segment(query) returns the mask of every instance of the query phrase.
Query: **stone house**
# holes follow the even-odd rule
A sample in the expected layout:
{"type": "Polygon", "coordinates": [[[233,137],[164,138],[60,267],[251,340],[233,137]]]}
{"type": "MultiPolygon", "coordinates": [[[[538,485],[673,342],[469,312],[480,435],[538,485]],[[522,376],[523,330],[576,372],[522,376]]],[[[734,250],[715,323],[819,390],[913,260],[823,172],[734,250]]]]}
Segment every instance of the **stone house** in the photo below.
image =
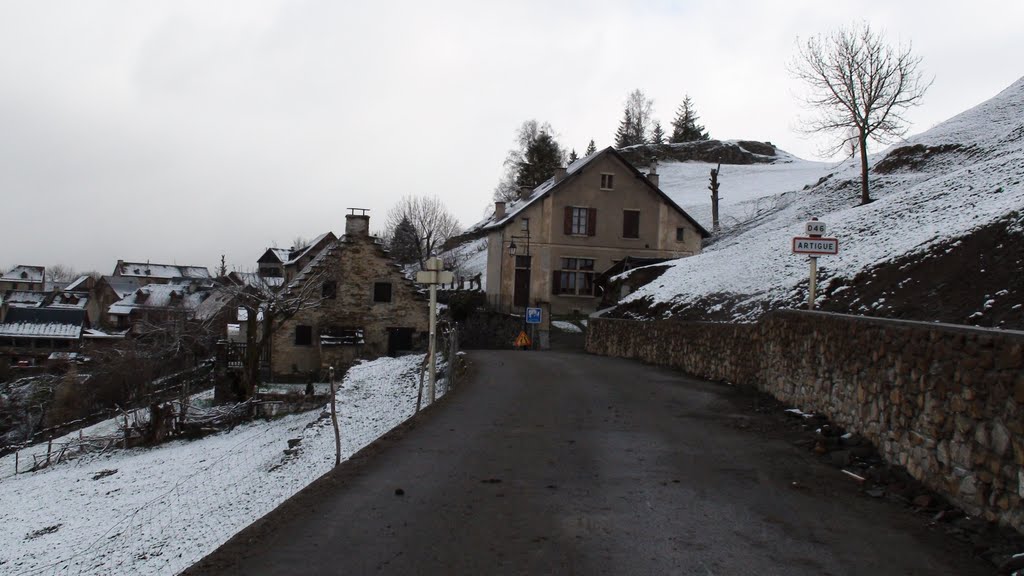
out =
{"type": "Polygon", "coordinates": [[[335,367],[339,372],[358,359],[370,359],[422,347],[428,328],[428,304],[414,283],[405,277],[401,269],[369,232],[369,215],[348,214],[346,218],[345,234],[327,245],[289,284],[288,290],[317,294],[320,298],[314,306],[300,311],[281,325],[271,337],[271,372],[277,380],[303,380],[311,376],[319,377],[327,367],[335,367]],[[311,290],[305,283],[315,283],[311,290]]]}
{"type": "Polygon", "coordinates": [[[45,268],[41,266],[34,266],[18,265],[0,277],[0,296],[9,290],[45,291],[45,268]]]}
{"type": "Polygon", "coordinates": [[[522,310],[527,305],[550,305],[551,314],[591,313],[596,310],[603,294],[595,279],[604,271],[626,258],[669,259],[694,255],[701,251],[703,239],[711,235],[659,188],[656,166],[645,176],[610,146],[559,170],[552,178],[531,190],[525,189],[520,199],[507,205],[497,201],[493,215],[471,228],[469,233],[486,234],[488,239],[486,294],[490,305],[500,311],[522,310]]]}

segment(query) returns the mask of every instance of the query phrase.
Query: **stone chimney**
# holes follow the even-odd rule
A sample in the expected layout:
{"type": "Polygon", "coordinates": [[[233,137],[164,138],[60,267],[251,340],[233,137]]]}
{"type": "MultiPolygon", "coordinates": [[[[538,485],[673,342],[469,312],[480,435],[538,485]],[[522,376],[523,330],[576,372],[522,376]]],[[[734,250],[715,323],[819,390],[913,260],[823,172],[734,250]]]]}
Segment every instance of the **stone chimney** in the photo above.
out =
{"type": "Polygon", "coordinates": [[[350,214],[346,215],[345,237],[353,238],[357,237],[362,238],[369,237],[369,215],[365,214],[368,210],[350,208],[350,214]],[[361,210],[362,214],[356,214],[356,212],[361,210]]]}
{"type": "Polygon", "coordinates": [[[567,169],[564,167],[556,167],[554,174],[554,182],[557,183],[564,179],[567,174],[567,169]]]}
{"type": "Polygon", "coordinates": [[[520,199],[528,197],[533,191],[533,188],[529,186],[519,186],[519,197],[520,199]]]}
{"type": "Polygon", "coordinates": [[[656,187],[660,186],[659,185],[659,176],[657,172],[657,168],[658,164],[657,159],[652,159],[650,165],[649,172],[647,176],[648,180],[656,187]]]}
{"type": "Polygon", "coordinates": [[[504,201],[495,201],[495,209],[494,216],[496,220],[504,217],[506,212],[506,205],[504,201]]]}

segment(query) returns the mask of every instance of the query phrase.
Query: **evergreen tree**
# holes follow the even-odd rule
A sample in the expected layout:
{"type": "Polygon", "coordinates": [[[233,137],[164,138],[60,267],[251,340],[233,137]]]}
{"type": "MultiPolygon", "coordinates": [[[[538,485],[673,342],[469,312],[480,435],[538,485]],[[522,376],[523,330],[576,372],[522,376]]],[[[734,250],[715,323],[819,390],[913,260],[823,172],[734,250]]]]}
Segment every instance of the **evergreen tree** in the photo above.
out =
{"type": "Polygon", "coordinates": [[[650,124],[653,105],[653,101],[645,96],[641,90],[637,89],[630,93],[626,102],[623,119],[616,134],[616,147],[619,148],[646,143],[648,130],[650,124]]]}
{"type": "Polygon", "coordinates": [[[579,157],[575,151],[575,149],[572,149],[569,155],[568,160],[568,164],[570,164],[578,160],[580,158],[579,157]]]}
{"type": "Polygon", "coordinates": [[[536,186],[553,176],[556,169],[563,166],[564,153],[552,136],[546,131],[541,131],[533,141],[527,147],[523,159],[519,164],[516,175],[516,186],[536,186]]]}
{"type": "Polygon", "coordinates": [[[389,247],[391,255],[396,261],[402,264],[409,264],[419,260],[420,254],[418,236],[416,230],[407,216],[403,216],[392,232],[391,242],[389,247]]]}
{"type": "Polygon", "coordinates": [[[595,143],[593,139],[591,139],[587,147],[585,152],[585,156],[589,156],[595,153],[596,152],[596,148],[595,143]]]}
{"type": "Polygon", "coordinates": [[[665,135],[660,123],[660,121],[655,121],[654,126],[651,133],[651,143],[656,145],[660,145],[665,144],[665,135]]]}
{"type": "Polygon", "coordinates": [[[677,143],[704,140],[708,140],[709,136],[702,125],[696,124],[699,117],[695,112],[692,101],[688,95],[686,95],[683,102],[677,111],[675,119],[672,121],[673,131],[670,140],[671,143],[677,143]]]}
{"type": "Polygon", "coordinates": [[[637,144],[642,144],[644,141],[637,141],[635,127],[635,123],[631,110],[627,108],[624,112],[624,116],[617,130],[616,135],[615,146],[620,149],[637,144]]]}

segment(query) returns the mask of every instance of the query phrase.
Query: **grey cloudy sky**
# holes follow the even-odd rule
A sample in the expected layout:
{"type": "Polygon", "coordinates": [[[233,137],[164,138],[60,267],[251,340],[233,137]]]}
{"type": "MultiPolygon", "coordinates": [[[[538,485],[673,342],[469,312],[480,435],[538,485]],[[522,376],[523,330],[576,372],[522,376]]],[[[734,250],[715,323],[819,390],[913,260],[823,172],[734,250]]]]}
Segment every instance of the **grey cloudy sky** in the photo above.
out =
{"type": "Polygon", "coordinates": [[[813,159],[821,144],[797,134],[799,85],[785,71],[797,39],[861,19],[886,30],[892,40],[910,40],[935,82],[921,107],[908,114],[916,133],[994,95],[1022,75],[1024,2],[858,1],[717,2],[527,1],[404,2],[280,1],[0,1],[0,266],[59,263],[109,273],[118,259],[214,266],[225,253],[230,268],[251,269],[265,247],[330,230],[342,232],[346,207],[371,208],[371,227],[382,225],[387,209],[403,194],[438,194],[466,226],[482,217],[519,124],[530,117],[553,124],[561,144],[581,152],[592,137],[600,148],[611,144],[627,94],[638,87],[655,100],[655,117],[667,125],[684,94],[689,93],[712,137],[767,140],[799,156],[813,159]]]}

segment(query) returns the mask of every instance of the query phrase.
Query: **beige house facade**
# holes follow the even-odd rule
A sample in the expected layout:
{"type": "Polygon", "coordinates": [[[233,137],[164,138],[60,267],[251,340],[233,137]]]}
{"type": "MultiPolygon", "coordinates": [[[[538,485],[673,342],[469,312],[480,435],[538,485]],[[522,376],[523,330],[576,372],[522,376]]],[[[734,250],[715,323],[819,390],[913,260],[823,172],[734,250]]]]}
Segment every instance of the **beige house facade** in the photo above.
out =
{"type": "Polygon", "coordinates": [[[659,189],[656,169],[645,176],[612,148],[606,148],[574,163],[508,206],[496,202],[495,215],[474,227],[488,236],[487,297],[491,306],[500,311],[521,311],[526,305],[548,307],[554,315],[587,314],[595,311],[602,295],[600,287],[594,282],[598,275],[626,257],[643,258],[679,258],[697,254],[709,233],[659,189]],[[509,252],[514,243],[515,255],[509,252]]]}

